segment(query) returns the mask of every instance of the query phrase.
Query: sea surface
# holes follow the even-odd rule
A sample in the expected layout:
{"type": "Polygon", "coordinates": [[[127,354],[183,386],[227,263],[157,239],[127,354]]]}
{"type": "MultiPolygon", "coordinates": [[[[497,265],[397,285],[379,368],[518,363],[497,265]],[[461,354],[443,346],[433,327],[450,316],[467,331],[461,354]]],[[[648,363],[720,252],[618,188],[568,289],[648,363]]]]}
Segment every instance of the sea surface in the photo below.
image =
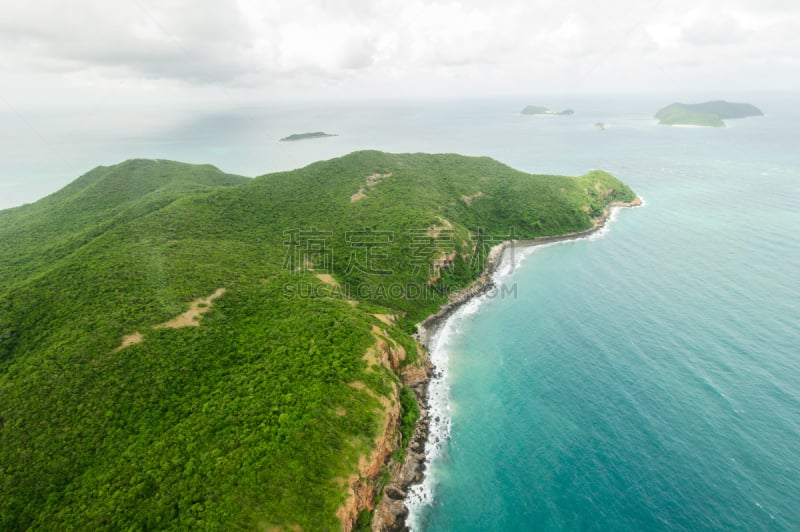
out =
{"type": "Polygon", "coordinates": [[[774,95],[739,97],[760,106],[768,116],[731,121],[725,130],[658,126],[650,116],[674,97],[542,98],[463,101],[396,102],[249,107],[207,112],[139,113],[127,129],[119,127],[129,112],[98,118],[16,116],[28,126],[21,139],[3,138],[17,148],[0,163],[0,208],[35,200],[96,166],[139,156],[213,163],[226,171],[253,176],[345,154],[357,149],[485,154],[526,172],[578,175],[597,167],[614,173],[643,197],[646,206],[618,211],[604,232],[582,240],[508,252],[496,278],[500,290],[467,304],[447,321],[430,344],[442,376],[432,384],[435,427],[428,476],[412,495],[411,527],[419,531],[481,530],[800,530],[800,141],[800,100],[774,95]],[[569,117],[531,117],[518,114],[526,103],[576,109],[569,117]],[[287,134],[321,130],[340,136],[292,143],[277,142],[287,134]]]}

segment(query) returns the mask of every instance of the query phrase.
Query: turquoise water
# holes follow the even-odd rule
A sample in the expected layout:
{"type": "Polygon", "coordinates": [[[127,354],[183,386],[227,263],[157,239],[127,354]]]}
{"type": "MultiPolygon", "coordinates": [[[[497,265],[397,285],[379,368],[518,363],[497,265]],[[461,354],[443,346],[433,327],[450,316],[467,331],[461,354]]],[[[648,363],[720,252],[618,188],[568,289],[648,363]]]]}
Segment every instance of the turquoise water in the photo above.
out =
{"type": "Polygon", "coordinates": [[[248,108],[210,114],[155,110],[118,115],[24,116],[27,129],[9,120],[17,136],[5,135],[8,156],[0,162],[0,208],[31,200],[54,190],[98,164],[110,164],[137,156],[212,163],[227,171],[253,176],[367,148],[394,151],[454,152],[492,156],[516,168],[539,173],[579,174],[595,167],[612,171],[646,199],[646,207],[621,211],[602,237],[514,253],[498,281],[508,289],[504,297],[477,299],[450,320],[435,343],[435,355],[445,373],[434,387],[439,427],[437,453],[424,486],[416,489],[412,523],[417,530],[800,530],[800,237],[800,133],[800,103],[766,96],[741,97],[763,107],[769,116],[732,122],[727,130],[658,127],[649,116],[674,96],[584,100],[549,98],[467,102],[424,102],[248,108]],[[517,111],[530,102],[577,110],[572,117],[523,117],[517,111]],[[289,133],[317,130],[339,133],[338,137],[295,143],[276,141],[289,133]],[[598,120],[608,124],[605,132],[593,127],[598,120]]]}
{"type": "Polygon", "coordinates": [[[421,530],[793,530],[800,528],[800,250],[800,161],[797,154],[798,136],[788,118],[770,118],[736,122],[726,131],[629,125],[624,144],[595,155],[646,198],[646,207],[619,211],[608,232],[600,237],[515,253],[513,270],[497,279],[508,288],[506,297],[483,298],[452,318],[436,344],[439,360],[444,352],[450,437],[435,457],[425,488],[434,503],[415,510],[412,521],[421,530]]]}

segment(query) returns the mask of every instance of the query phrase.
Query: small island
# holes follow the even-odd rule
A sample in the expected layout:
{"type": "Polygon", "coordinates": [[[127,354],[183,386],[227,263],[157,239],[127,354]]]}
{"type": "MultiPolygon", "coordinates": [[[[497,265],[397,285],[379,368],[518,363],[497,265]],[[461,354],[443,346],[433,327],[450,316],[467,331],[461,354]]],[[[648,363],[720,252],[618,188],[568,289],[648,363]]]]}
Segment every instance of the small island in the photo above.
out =
{"type": "Polygon", "coordinates": [[[711,127],[726,127],[725,120],[755,116],[763,116],[763,112],[752,104],[746,103],[734,103],[720,100],[694,104],[674,103],[663,108],[657,112],[655,116],[661,125],[685,125],[711,127]]]}
{"type": "Polygon", "coordinates": [[[293,134],[286,137],[279,139],[282,141],[295,141],[311,139],[328,137],[337,136],[336,134],[330,134],[323,132],[307,132],[305,133],[293,134]]]}
{"type": "Polygon", "coordinates": [[[566,109],[559,112],[552,111],[548,108],[543,106],[527,105],[521,112],[521,114],[528,115],[554,115],[567,116],[575,114],[572,109],[566,109]]]}

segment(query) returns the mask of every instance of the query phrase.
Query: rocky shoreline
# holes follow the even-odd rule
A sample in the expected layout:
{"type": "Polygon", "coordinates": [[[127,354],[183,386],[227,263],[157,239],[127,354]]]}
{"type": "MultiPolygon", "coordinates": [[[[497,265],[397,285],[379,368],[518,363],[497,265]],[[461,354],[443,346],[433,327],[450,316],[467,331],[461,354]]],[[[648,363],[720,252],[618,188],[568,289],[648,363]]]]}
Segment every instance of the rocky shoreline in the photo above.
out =
{"type": "Polygon", "coordinates": [[[401,532],[409,530],[406,522],[409,512],[406,502],[409,488],[422,482],[427,464],[425,450],[429,444],[431,419],[429,397],[429,383],[432,378],[441,376],[441,371],[432,364],[428,347],[430,341],[451,314],[473,298],[486,293],[496,287],[492,277],[501,263],[505,252],[509,248],[526,248],[587,237],[603,228],[616,208],[642,206],[642,201],[638,196],[634,201],[627,203],[615,203],[608,206],[602,217],[596,219],[593,227],[586,230],[554,236],[540,237],[535,239],[506,241],[493,247],[488,254],[486,267],[481,275],[469,286],[450,295],[448,303],[441,306],[439,310],[418,324],[414,337],[419,344],[425,370],[425,376],[416,375],[410,382],[404,376],[403,383],[414,391],[420,410],[420,414],[414,434],[405,451],[405,460],[401,463],[390,464],[389,470],[391,478],[383,490],[383,496],[375,508],[371,530],[383,532],[401,532]]]}

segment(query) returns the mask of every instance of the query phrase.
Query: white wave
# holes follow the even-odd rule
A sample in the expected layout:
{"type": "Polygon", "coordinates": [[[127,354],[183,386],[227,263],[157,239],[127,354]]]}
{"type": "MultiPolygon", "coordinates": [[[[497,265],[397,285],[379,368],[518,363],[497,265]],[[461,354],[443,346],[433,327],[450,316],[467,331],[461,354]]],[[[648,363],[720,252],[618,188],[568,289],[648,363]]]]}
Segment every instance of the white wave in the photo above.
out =
{"type": "MultiPolygon", "coordinates": [[[[611,224],[617,220],[622,209],[631,207],[612,206],[609,210],[609,215],[603,227],[587,236],[575,240],[582,240],[584,239],[592,241],[605,237],[609,233],[611,232],[611,224]]],[[[639,208],[647,205],[646,201],[640,197],[641,205],[632,207],[633,208],[639,208]]],[[[569,242],[568,240],[563,242],[569,242]]]]}
{"type": "MultiPolygon", "coordinates": [[[[478,311],[484,298],[480,297],[476,297],[469,300],[459,309],[458,314],[462,317],[470,316],[475,315],[478,311]]],[[[457,326],[455,332],[457,332],[460,330],[457,326]]],[[[449,341],[449,336],[446,340],[449,341]]]]}
{"type": "Polygon", "coordinates": [[[429,436],[425,448],[426,469],[423,482],[409,488],[405,502],[409,512],[406,525],[412,530],[418,529],[420,512],[434,502],[434,491],[437,483],[436,470],[437,461],[445,454],[452,427],[451,412],[453,408],[450,397],[450,386],[448,370],[451,344],[461,331],[461,325],[466,317],[476,314],[486,296],[480,296],[470,300],[449,316],[434,334],[429,343],[430,359],[434,366],[434,374],[428,385],[429,436]]]}
{"type": "MultiPolygon", "coordinates": [[[[614,206],[610,208],[609,214],[608,218],[602,228],[588,235],[549,243],[532,246],[518,245],[511,244],[504,251],[502,255],[501,260],[492,276],[494,282],[500,284],[504,281],[532,255],[539,250],[547,247],[565,244],[575,241],[582,240],[588,240],[592,241],[602,238],[611,231],[610,225],[618,219],[620,210],[627,207],[614,206]]],[[[640,197],[641,205],[632,208],[643,207],[647,205],[646,199],[640,197]]]]}
{"type": "Polygon", "coordinates": [[[508,246],[504,252],[500,263],[492,275],[492,279],[496,284],[500,285],[512,275],[516,269],[522,266],[527,259],[539,249],[548,245],[536,246],[522,246],[513,244],[508,246]]]}
{"type": "MultiPolygon", "coordinates": [[[[435,500],[434,493],[437,483],[436,469],[438,461],[446,452],[452,426],[451,414],[453,407],[450,397],[449,367],[451,346],[454,338],[461,332],[461,325],[465,318],[475,315],[484,301],[492,295],[484,294],[468,301],[446,319],[429,340],[430,359],[434,367],[434,374],[428,385],[428,410],[430,422],[428,440],[425,447],[425,457],[426,467],[422,483],[410,486],[405,503],[409,511],[406,524],[412,532],[419,527],[420,514],[424,508],[433,504],[435,500]]],[[[617,219],[619,206],[611,209],[609,218],[603,228],[589,235],[575,239],[553,242],[536,246],[508,246],[491,278],[497,284],[502,284],[531,256],[544,247],[564,244],[576,240],[594,240],[608,233],[610,223],[617,219]]]]}

